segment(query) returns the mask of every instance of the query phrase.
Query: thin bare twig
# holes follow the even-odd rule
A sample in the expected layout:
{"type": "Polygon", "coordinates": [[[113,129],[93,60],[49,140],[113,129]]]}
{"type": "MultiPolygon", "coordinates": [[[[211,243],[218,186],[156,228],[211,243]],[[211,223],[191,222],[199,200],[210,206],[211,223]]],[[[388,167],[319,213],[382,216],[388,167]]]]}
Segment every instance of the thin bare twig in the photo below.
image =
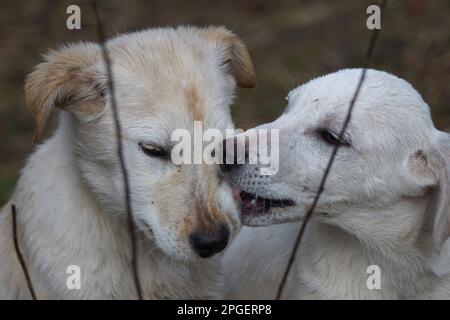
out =
{"type": "Polygon", "coordinates": [[[17,256],[22,268],[29,290],[33,300],[37,300],[37,299],[33,285],[31,281],[27,267],[22,253],[19,246],[17,227],[17,223],[16,214],[17,216],[16,208],[14,204],[12,204],[11,207],[12,216],[13,234],[13,240],[16,253],[17,256]]]}
{"type": "Polygon", "coordinates": [[[95,0],[91,0],[91,4],[94,12],[97,25],[99,41],[101,47],[108,78],[108,86],[110,91],[111,103],[115,127],[117,144],[117,152],[123,176],[123,182],[124,186],[127,217],[129,232],[131,239],[131,261],[133,272],[133,276],[137,294],[139,300],[142,300],[143,298],[138,269],[137,251],[135,227],[135,223],[131,203],[131,196],[129,184],[129,177],[123,153],[122,136],[121,124],[120,122],[115,94],[115,88],[114,84],[110,57],[109,57],[105,42],[105,33],[99,12],[97,3],[95,0]]]}
{"type": "MultiPolygon", "coordinates": [[[[276,299],[280,301],[290,271],[295,260],[296,255],[305,231],[307,225],[316,207],[324,188],[325,184],[339,148],[341,144],[336,144],[334,147],[326,168],[320,182],[319,187],[310,207],[306,212],[304,219],[297,237],[284,273],[277,292],[276,299]]],[[[350,121],[354,106],[359,94],[366,75],[367,69],[371,63],[372,56],[377,39],[378,39],[379,29],[374,29],[365,57],[365,61],[363,67],[360,78],[353,96],[350,102],[346,117],[339,135],[339,141],[341,141],[344,135],[350,121]]],[[[381,15],[384,11],[387,0],[383,0],[380,7],[381,15]]]]}

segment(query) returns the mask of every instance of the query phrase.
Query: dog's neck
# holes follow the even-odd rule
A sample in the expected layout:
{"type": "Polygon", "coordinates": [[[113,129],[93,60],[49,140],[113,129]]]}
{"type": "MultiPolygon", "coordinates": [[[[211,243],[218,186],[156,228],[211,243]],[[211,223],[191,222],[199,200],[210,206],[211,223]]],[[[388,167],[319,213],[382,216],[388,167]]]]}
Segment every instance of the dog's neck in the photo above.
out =
{"type": "Polygon", "coordinates": [[[432,268],[434,253],[430,237],[425,228],[424,212],[426,208],[426,203],[419,203],[407,206],[403,203],[398,203],[395,207],[385,211],[371,212],[348,212],[339,217],[339,222],[332,225],[316,221],[312,223],[308,230],[303,248],[303,258],[300,263],[300,276],[303,281],[307,279],[308,286],[317,289],[313,296],[327,298],[400,298],[417,297],[418,293],[430,292],[438,281],[432,268]],[[379,269],[381,278],[381,289],[368,288],[367,281],[373,271],[374,266],[379,269]],[[358,224],[358,217],[367,222],[366,227],[358,224]],[[390,226],[384,225],[383,220],[392,222],[390,226]],[[400,220],[393,223],[391,218],[400,220]],[[392,212],[396,213],[396,217],[392,217],[392,212]],[[413,227],[420,224],[424,227],[413,227]],[[389,215],[391,219],[385,219],[389,215]],[[344,289],[351,287],[351,290],[344,289]]]}
{"type": "MultiPolygon", "coordinates": [[[[70,116],[67,114],[62,116],[60,126],[52,137],[39,146],[29,159],[11,201],[17,206],[21,235],[22,248],[28,258],[29,269],[37,291],[41,298],[63,297],[68,298],[136,298],[130,261],[130,239],[127,227],[122,218],[113,216],[102,210],[95,197],[80,177],[72,149],[74,144],[70,116]],[[67,276],[66,270],[69,265],[76,265],[81,268],[81,290],[68,290],[66,286],[67,276]]],[[[211,280],[217,279],[216,259],[211,259],[201,264],[193,265],[174,260],[160,251],[151,240],[140,234],[138,244],[139,268],[145,298],[214,298],[218,291],[218,283],[211,280]]]]}
{"type": "Polygon", "coordinates": [[[375,206],[371,207],[366,204],[359,206],[354,204],[351,208],[347,208],[327,219],[323,219],[322,222],[335,226],[344,232],[356,238],[362,246],[378,251],[391,259],[399,255],[403,261],[402,253],[420,252],[420,256],[432,251],[431,237],[429,228],[430,220],[426,213],[429,206],[430,197],[428,196],[413,198],[402,198],[381,206],[375,206]]]}

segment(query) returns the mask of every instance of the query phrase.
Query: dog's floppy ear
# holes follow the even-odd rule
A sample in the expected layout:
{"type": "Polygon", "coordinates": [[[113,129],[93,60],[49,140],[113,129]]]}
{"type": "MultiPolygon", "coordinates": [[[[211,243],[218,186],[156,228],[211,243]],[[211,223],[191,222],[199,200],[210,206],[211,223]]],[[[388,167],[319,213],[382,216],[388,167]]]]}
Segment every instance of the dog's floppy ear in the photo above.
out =
{"type": "Polygon", "coordinates": [[[100,52],[95,44],[76,44],[56,51],[52,51],[45,56],[45,61],[36,66],[33,72],[27,76],[25,83],[25,94],[27,104],[35,119],[35,129],[33,139],[34,143],[41,138],[43,133],[46,121],[53,108],[56,107],[71,111],[79,114],[88,113],[98,113],[102,108],[101,98],[102,94],[102,86],[99,82],[98,71],[96,71],[96,64],[100,57],[100,52]]]}
{"type": "Polygon", "coordinates": [[[426,218],[428,223],[428,227],[432,234],[432,238],[435,249],[439,252],[443,244],[450,236],[450,178],[449,176],[450,168],[449,164],[450,160],[450,135],[445,133],[439,132],[438,137],[431,148],[426,154],[422,151],[418,151],[414,155],[410,157],[410,163],[415,173],[420,175],[432,190],[431,201],[426,214],[426,218]]]}
{"type": "Polygon", "coordinates": [[[202,33],[206,38],[219,44],[224,46],[226,56],[224,61],[229,61],[231,67],[231,71],[236,80],[237,85],[246,88],[252,88],[256,86],[256,78],[254,66],[252,60],[248,51],[242,40],[224,27],[210,27],[202,30],[202,33]]]}

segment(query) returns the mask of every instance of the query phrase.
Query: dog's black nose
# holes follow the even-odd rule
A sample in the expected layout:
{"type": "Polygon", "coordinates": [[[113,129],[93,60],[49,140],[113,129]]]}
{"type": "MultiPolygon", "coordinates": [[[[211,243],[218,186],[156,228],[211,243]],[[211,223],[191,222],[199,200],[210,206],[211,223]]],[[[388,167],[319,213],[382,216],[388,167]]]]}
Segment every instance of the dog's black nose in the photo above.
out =
{"type": "Polygon", "coordinates": [[[202,258],[207,258],[212,256],[217,253],[221,252],[226,246],[228,242],[230,234],[229,229],[225,225],[221,225],[215,232],[196,232],[190,235],[189,241],[192,247],[197,254],[202,258]]]}

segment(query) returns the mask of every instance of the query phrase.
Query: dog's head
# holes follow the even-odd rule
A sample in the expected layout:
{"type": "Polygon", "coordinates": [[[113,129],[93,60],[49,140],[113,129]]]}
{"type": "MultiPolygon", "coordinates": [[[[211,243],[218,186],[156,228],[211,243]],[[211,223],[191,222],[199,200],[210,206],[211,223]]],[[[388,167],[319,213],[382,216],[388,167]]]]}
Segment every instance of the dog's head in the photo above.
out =
{"type": "MultiPolygon", "coordinates": [[[[115,94],[122,133],[123,153],[129,177],[131,202],[139,229],[151,231],[150,235],[164,252],[176,258],[191,260],[197,256],[208,257],[222,250],[238,228],[237,212],[233,202],[230,188],[219,179],[214,166],[189,164],[177,165],[171,161],[171,150],[175,142],[170,139],[174,129],[185,129],[192,133],[195,121],[202,121],[203,127],[223,130],[233,127],[229,110],[236,84],[243,87],[253,87],[255,83],[254,69],[248,53],[240,39],[226,29],[219,27],[204,28],[182,27],[176,29],[157,29],[122,35],[106,42],[111,62],[115,94]]],[[[35,139],[41,136],[47,116],[54,107],[65,110],[63,117],[71,132],[71,144],[83,179],[95,195],[104,211],[123,216],[126,211],[123,176],[118,156],[116,133],[107,73],[100,46],[93,43],[80,43],[51,52],[27,79],[25,87],[28,105],[36,119],[35,139]]]]}
{"type": "MultiPolygon", "coordinates": [[[[355,104],[349,125],[341,142],[338,138],[362,70],[349,68],[311,81],[289,93],[287,110],[275,121],[255,129],[279,129],[279,139],[274,140],[279,148],[279,171],[273,175],[261,175],[258,164],[223,166],[225,176],[235,187],[235,193],[240,198],[243,223],[250,225],[262,225],[298,220],[303,218],[313,201],[335,145],[341,144],[313,216],[320,221],[336,225],[363,238],[389,240],[393,237],[401,241],[421,231],[429,231],[438,249],[449,233],[449,196],[448,164],[450,153],[450,139],[448,134],[438,131],[433,125],[428,107],[419,94],[407,82],[384,72],[369,70],[355,104]]],[[[272,141],[271,150],[277,151],[272,141]]]]}

